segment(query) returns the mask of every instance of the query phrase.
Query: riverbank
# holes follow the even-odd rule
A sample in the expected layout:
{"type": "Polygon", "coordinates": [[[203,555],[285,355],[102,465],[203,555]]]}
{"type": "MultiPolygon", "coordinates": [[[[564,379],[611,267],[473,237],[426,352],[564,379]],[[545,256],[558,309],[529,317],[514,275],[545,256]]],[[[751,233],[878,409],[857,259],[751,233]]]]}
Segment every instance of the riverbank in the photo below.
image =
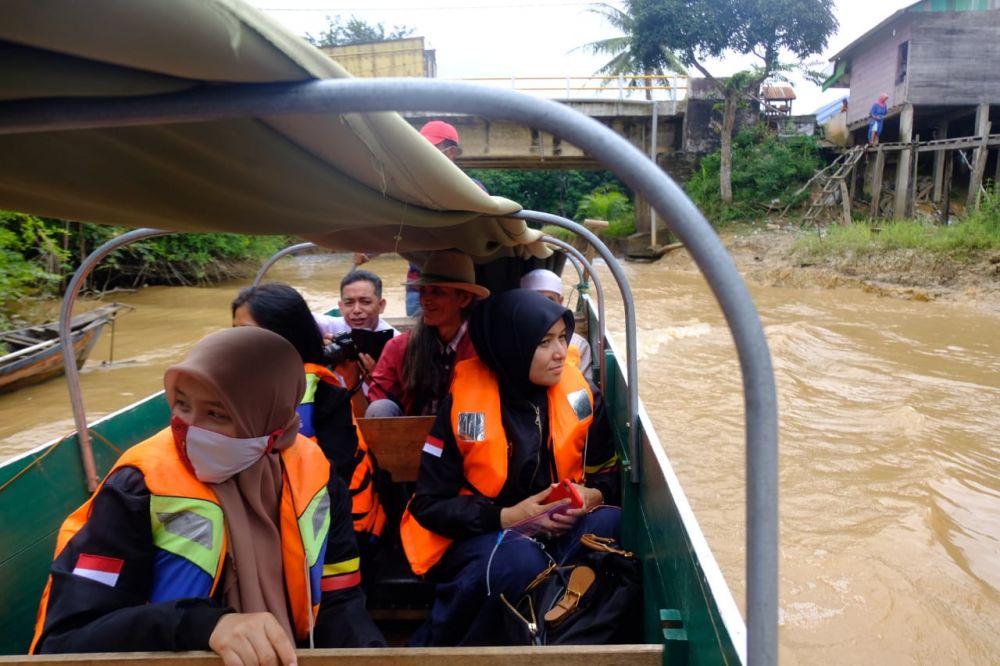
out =
{"type": "MultiPolygon", "coordinates": [[[[882,296],[918,301],[943,301],[960,302],[988,312],[1000,312],[1000,251],[976,252],[960,260],[941,253],[912,250],[891,250],[875,253],[851,253],[818,258],[802,250],[808,236],[816,236],[816,231],[770,225],[763,227],[738,227],[720,232],[721,239],[742,275],[750,283],[765,286],[828,289],[856,288],[882,296]]],[[[689,254],[682,248],[666,253],[659,263],[670,269],[692,271],[697,270],[689,254]]]]}

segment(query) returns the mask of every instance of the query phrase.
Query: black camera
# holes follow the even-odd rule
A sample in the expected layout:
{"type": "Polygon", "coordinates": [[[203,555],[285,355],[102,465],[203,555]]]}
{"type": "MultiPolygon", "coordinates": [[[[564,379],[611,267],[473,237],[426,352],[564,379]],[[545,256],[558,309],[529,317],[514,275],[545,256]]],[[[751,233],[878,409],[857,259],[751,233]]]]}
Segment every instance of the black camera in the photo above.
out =
{"type": "Polygon", "coordinates": [[[323,349],[325,363],[331,366],[336,366],[348,360],[359,361],[360,350],[348,331],[335,336],[323,349]]]}

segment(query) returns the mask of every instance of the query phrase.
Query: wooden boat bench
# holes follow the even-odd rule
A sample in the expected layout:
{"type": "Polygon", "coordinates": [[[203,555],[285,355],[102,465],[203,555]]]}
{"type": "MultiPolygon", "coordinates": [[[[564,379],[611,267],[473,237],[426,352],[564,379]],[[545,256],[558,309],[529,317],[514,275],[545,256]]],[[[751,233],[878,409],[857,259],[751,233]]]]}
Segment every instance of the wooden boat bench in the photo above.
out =
{"type": "Polygon", "coordinates": [[[434,584],[416,577],[405,557],[399,535],[400,520],[418,475],[422,448],[435,416],[420,417],[358,418],[357,424],[370,450],[375,454],[380,470],[391,476],[391,483],[382,483],[382,500],[387,516],[381,544],[372,562],[363,572],[369,610],[374,620],[418,620],[426,617],[433,599],[434,584]]]}
{"type": "MultiPolygon", "coordinates": [[[[524,646],[434,648],[386,648],[298,650],[296,662],[301,666],[373,666],[377,664],[396,664],[402,666],[466,666],[470,663],[486,666],[522,666],[527,663],[539,663],[548,666],[579,666],[583,664],[596,664],[614,666],[658,666],[663,663],[663,646],[658,644],[632,644],[634,645],[528,647],[524,646]]],[[[0,664],[24,666],[54,665],[115,666],[217,666],[221,663],[218,656],[209,652],[185,652],[181,653],[148,652],[144,653],[109,653],[24,656],[0,656],[0,664]]]]}

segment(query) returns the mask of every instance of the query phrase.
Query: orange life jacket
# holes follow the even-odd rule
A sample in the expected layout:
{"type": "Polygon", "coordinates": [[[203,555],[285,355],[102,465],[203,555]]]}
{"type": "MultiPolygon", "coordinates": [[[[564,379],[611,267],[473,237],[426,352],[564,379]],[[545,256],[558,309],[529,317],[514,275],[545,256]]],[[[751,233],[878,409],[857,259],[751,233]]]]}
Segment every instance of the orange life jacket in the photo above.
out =
{"type": "Polygon", "coordinates": [[[579,347],[571,344],[567,348],[566,362],[577,368],[580,368],[581,358],[581,351],[579,347]]]}
{"type": "MultiPolygon", "coordinates": [[[[374,487],[374,477],[375,467],[372,456],[360,430],[356,424],[356,420],[352,411],[352,421],[355,425],[358,443],[354,456],[356,465],[349,484],[349,490],[352,501],[352,512],[353,528],[355,532],[364,532],[381,537],[385,524],[386,516],[374,487]]],[[[316,385],[308,376],[313,374],[316,379],[338,387],[345,388],[339,377],[324,366],[305,362],[304,367],[307,377],[307,388],[302,403],[313,401],[316,385]]],[[[316,442],[314,434],[309,438],[316,442]]]]}
{"type": "MultiPolygon", "coordinates": [[[[142,474],[150,495],[153,547],[158,550],[149,601],[154,602],[214,595],[222,573],[228,544],[222,508],[211,486],[199,481],[176,447],[171,430],[167,428],[123,453],[108,475],[125,466],[137,468],[142,474]],[[158,576],[155,568],[162,565],[162,558],[171,559],[173,564],[209,574],[204,576],[158,576]],[[200,530],[193,540],[178,534],[180,520],[166,526],[165,512],[173,515],[186,514],[200,530]]],[[[279,517],[284,579],[296,637],[301,640],[308,637],[319,609],[324,562],[322,558],[330,526],[330,500],[327,490],[330,468],[322,451],[305,437],[299,436],[291,446],[280,452],[283,465],[283,484],[279,517]]],[[[64,521],[58,533],[55,558],[90,519],[92,500],[101,491],[100,487],[90,498],[64,521]]],[[[42,596],[30,652],[33,653],[44,628],[52,580],[50,576],[42,596]]]]}
{"type": "MultiPolygon", "coordinates": [[[[477,358],[457,363],[451,390],[452,395],[451,426],[462,457],[465,478],[478,493],[489,498],[495,498],[504,486],[508,472],[508,440],[502,424],[500,394],[495,374],[477,358]]],[[[593,419],[594,398],[588,384],[576,367],[566,364],[558,384],[548,388],[548,412],[550,440],[558,478],[581,482],[584,474],[584,451],[589,427],[593,419]]],[[[400,529],[405,552],[414,572],[421,575],[430,570],[445,553],[452,540],[424,528],[407,510],[403,516],[400,529]]],[[[462,487],[461,494],[473,494],[470,490],[462,487]]]]}

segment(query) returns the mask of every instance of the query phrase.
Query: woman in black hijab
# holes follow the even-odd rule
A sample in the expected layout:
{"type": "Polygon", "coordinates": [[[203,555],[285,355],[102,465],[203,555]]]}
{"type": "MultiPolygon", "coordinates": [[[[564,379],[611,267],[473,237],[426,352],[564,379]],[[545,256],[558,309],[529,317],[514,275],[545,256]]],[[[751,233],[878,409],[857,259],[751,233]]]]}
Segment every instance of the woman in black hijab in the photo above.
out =
{"type": "Polygon", "coordinates": [[[572,313],[535,292],[518,288],[480,303],[470,319],[470,335],[479,358],[457,364],[450,394],[443,402],[424,448],[416,491],[401,525],[402,540],[415,573],[426,574],[438,583],[430,618],[411,640],[413,645],[503,645],[500,595],[516,600],[530,581],[553,561],[561,563],[576,553],[583,532],[616,538],[620,521],[618,503],[619,485],[617,457],[599,393],[566,358],[567,342],[575,327],[572,313]],[[563,479],[568,479],[582,502],[581,508],[569,508],[569,500],[547,501],[547,495],[563,479]]]}

